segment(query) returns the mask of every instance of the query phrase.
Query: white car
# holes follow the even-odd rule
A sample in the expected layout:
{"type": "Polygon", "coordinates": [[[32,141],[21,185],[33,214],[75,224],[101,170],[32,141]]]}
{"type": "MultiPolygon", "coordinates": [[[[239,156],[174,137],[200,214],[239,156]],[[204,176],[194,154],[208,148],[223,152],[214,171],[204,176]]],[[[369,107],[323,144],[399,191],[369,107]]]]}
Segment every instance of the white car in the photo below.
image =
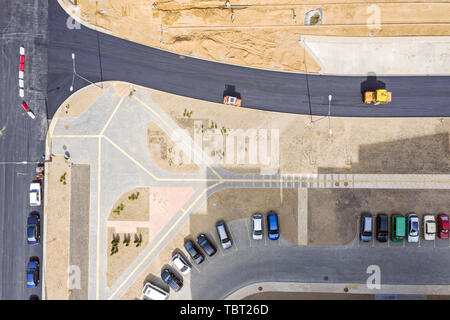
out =
{"type": "Polygon", "coordinates": [[[424,239],[427,240],[435,240],[436,229],[436,225],[435,218],[433,215],[424,215],[423,221],[424,235],[424,239]]]}
{"type": "Polygon", "coordinates": [[[261,214],[254,214],[252,217],[252,238],[255,240],[262,240],[264,235],[263,228],[263,219],[261,214]]]}
{"type": "Polygon", "coordinates": [[[184,275],[188,274],[191,271],[191,267],[189,263],[178,253],[173,256],[172,261],[173,263],[180,272],[184,275]]]}
{"type": "Polygon", "coordinates": [[[143,299],[146,300],[150,299],[151,300],[167,300],[169,296],[169,293],[162,289],[154,285],[149,282],[147,282],[144,287],[143,290],[143,299]]]}
{"type": "Polygon", "coordinates": [[[30,206],[40,206],[41,204],[41,187],[40,183],[31,183],[30,186],[30,193],[29,191],[30,197],[30,206]]]}

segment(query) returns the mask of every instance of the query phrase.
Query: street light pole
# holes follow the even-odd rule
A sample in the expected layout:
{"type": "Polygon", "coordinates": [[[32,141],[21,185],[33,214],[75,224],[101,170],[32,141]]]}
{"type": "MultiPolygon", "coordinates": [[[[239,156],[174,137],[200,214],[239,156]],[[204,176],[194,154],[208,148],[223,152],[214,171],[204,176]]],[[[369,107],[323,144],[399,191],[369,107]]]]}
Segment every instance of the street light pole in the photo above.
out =
{"type": "Polygon", "coordinates": [[[329,103],[328,117],[329,123],[329,135],[332,136],[331,121],[330,114],[331,116],[331,103],[332,97],[331,93],[328,97],[329,103]]]}
{"type": "Polygon", "coordinates": [[[103,84],[101,84],[101,86],[83,77],[76,72],[75,63],[75,53],[72,53],[71,58],[72,56],[73,68],[73,74],[72,83],[70,87],[70,90],[72,93],[73,89],[74,82],[75,76],[76,76],[84,80],[89,83],[94,85],[100,88],[103,88],[103,84]]]}
{"type": "Polygon", "coordinates": [[[42,162],[38,161],[24,161],[18,162],[10,161],[8,162],[0,162],[0,165],[14,164],[17,165],[24,164],[22,165],[31,164],[37,164],[42,162]]]}

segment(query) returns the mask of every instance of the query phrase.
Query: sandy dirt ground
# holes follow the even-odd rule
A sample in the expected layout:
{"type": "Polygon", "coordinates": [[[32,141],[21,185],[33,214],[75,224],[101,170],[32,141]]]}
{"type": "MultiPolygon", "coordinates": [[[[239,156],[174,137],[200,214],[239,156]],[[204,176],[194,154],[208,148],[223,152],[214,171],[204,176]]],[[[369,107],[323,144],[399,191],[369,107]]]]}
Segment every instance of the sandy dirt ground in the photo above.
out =
{"type": "Polygon", "coordinates": [[[113,35],[146,45],[171,51],[183,55],[248,66],[287,71],[320,72],[320,67],[299,42],[300,35],[367,36],[411,36],[450,35],[450,27],[448,29],[450,4],[443,1],[421,1],[417,2],[385,1],[367,1],[345,0],[339,3],[329,0],[310,1],[307,5],[298,0],[276,1],[259,0],[250,2],[238,0],[230,1],[230,7],[226,7],[226,1],[196,0],[165,0],[157,1],[111,0],[98,1],[86,0],[76,0],[78,10],[71,8],[66,1],[58,0],[64,7],[89,25],[101,27],[113,35]],[[323,10],[320,22],[312,26],[305,25],[305,13],[319,8],[323,10]]]}
{"type": "Polygon", "coordinates": [[[107,272],[106,276],[107,280],[107,285],[109,286],[113,285],[118,278],[138,256],[148,243],[149,237],[149,230],[146,228],[137,228],[137,232],[133,234],[116,234],[113,228],[108,228],[108,245],[107,272]],[[119,240],[118,248],[118,252],[110,256],[113,237],[119,240]],[[129,246],[123,243],[125,237],[129,237],[130,241],[129,246]],[[134,241],[140,238],[142,240],[141,245],[137,247],[134,241]]]}
{"type": "Polygon", "coordinates": [[[209,197],[207,202],[203,208],[194,215],[190,219],[196,229],[191,230],[191,234],[197,235],[199,233],[206,230],[214,230],[216,222],[220,220],[227,222],[244,218],[250,219],[251,215],[255,213],[260,213],[265,215],[272,210],[278,214],[280,227],[283,237],[293,243],[297,243],[298,239],[297,228],[297,189],[263,189],[244,188],[240,189],[226,189],[213,194],[209,197]]]}
{"type": "Polygon", "coordinates": [[[183,160],[190,155],[186,155],[181,157],[175,157],[174,148],[175,144],[159,126],[153,122],[150,122],[147,127],[148,137],[148,149],[153,162],[161,168],[169,172],[176,173],[195,173],[199,171],[199,167],[189,159],[190,163],[184,163],[183,160]]]}
{"type": "Polygon", "coordinates": [[[149,218],[149,199],[150,193],[149,188],[136,188],[122,195],[113,206],[111,213],[108,219],[110,221],[147,221],[149,218]],[[112,212],[123,203],[123,210],[120,211],[120,213],[112,212]],[[137,195],[137,199],[133,200],[129,198],[133,193],[136,197],[137,195]]]}
{"type": "MultiPolygon", "coordinates": [[[[450,118],[331,118],[332,137],[328,133],[328,119],[317,120],[321,117],[313,117],[313,125],[309,116],[278,113],[238,108],[183,97],[146,89],[151,98],[174,120],[183,119],[184,108],[192,112],[190,127],[195,120],[217,124],[218,129],[225,128],[228,132],[232,129],[279,130],[279,147],[280,173],[385,173],[447,173],[450,167],[449,146],[450,118]]],[[[229,165],[214,158],[219,165],[228,170],[248,173],[257,172],[266,167],[262,164],[250,165],[247,156],[245,164],[234,163],[229,165]]],[[[187,125],[183,127],[193,136],[193,130],[187,125]]],[[[204,141],[203,148],[209,147],[208,141],[204,141]]],[[[209,137],[205,133],[204,140],[209,137]]],[[[224,149],[226,151],[224,138],[224,149]]]]}
{"type": "Polygon", "coordinates": [[[449,195],[448,190],[394,190],[372,189],[355,189],[351,190],[339,189],[309,189],[308,214],[308,240],[310,245],[342,245],[351,242],[359,233],[356,222],[358,217],[364,212],[368,212],[375,216],[377,213],[385,213],[389,215],[396,213],[400,213],[404,215],[410,212],[416,212],[421,222],[423,214],[431,214],[436,215],[447,210],[450,204],[449,195]]]}
{"type": "Polygon", "coordinates": [[[67,287],[69,260],[70,234],[70,200],[71,166],[69,162],[65,161],[63,156],[55,156],[52,161],[48,165],[48,201],[45,210],[47,230],[46,251],[46,266],[45,283],[46,299],[50,300],[61,299],[69,299],[69,292],[67,287]],[[61,176],[66,173],[65,186],[60,180],[61,176]]]}

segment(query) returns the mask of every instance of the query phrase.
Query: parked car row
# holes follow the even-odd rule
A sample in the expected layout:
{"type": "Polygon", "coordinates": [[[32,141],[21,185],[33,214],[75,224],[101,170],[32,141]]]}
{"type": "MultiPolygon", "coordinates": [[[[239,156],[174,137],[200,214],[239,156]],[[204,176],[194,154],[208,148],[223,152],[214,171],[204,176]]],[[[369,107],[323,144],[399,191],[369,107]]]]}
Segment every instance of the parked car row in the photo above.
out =
{"type": "MultiPolygon", "coordinates": [[[[161,300],[166,300],[169,296],[169,292],[149,282],[144,285],[143,292],[144,299],[161,300]]],[[[167,268],[164,268],[161,273],[161,278],[170,288],[176,292],[182,289],[183,285],[183,281],[177,275],[167,268]]],[[[216,229],[221,245],[224,250],[231,248],[233,244],[226,225],[224,221],[220,221],[216,223],[216,229]]],[[[267,232],[269,240],[275,240],[279,238],[278,218],[276,212],[272,211],[267,214],[267,232]]],[[[263,216],[257,213],[252,216],[252,237],[256,240],[260,240],[264,238],[263,216]]],[[[185,249],[195,264],[201,264],[205,259],[204,255],[191,240],[187,240],[184,244],[185,249]]],[[[217,251],[214,244],[208,238],[205,234],[200,234],[196,240],[197,244],[206,255],[213,256],[217,251]]],[[[192,266],[180,253],[176,253],[172,258],[172,262],[181,274],[186,275],[191,271],[192,266]]]]}
{"type": "MultiPolygon", "coordinates": [[[[419,241],[420,233],[420,221],[418,216],[413,212],[404,215],[397,213],[391,215],[391,240],[394,242],[403,242],[406,238],[407,242],[414,243],[419,241]]],[[[437,217],[437,224],[434,215],[428,214],[423,216],[423,234],[425,240],[434,240],[436,233],[440,239],[449,239],[449,216],[446,214],[439,214],[437,217]]],[[[376,215],[376,239],[380,242],[384,242],[388,241],[389,235],[389,220],[388,215],[381,213],[376,215]]],[[[364,213],[361,215],[360,234],[360,239],[365,242],[371,241],[374,227],[373,218],[370,213],[364,213]]]]}
{"type": "MultiPolygon", "coordinates": [[[[279,233],[278,216],[274,211],[270,211],[267,215],[267,224],[268,232],[267,232],[269,240],[275,240],[279,239],[279,233]]],[[[263,215],[257,213],[252,216],[252,238],[255,240],[262,240],[264,236],[263,223],[263,215]]]]}
{"type": "MultiPolygon", "coordinates": [[[[39,244],[40,240],[41,228],[41,221],[39,212],[33,210],[29,215],[27,219],[27,225],[26,229],[27,243],[30,245],[35,245],[39,244]]],[[[27,265],[26,270],[26,284],[27,288],[35,288],[39,285],[40,279],[40,262],[38,257],[31,257],[27,265]]],[[[34,181],[30,183],[29,192],[29,205],[32,207],[36,207],[41,206],[42,193],[41,192],[41,183],[34,181]]]]}

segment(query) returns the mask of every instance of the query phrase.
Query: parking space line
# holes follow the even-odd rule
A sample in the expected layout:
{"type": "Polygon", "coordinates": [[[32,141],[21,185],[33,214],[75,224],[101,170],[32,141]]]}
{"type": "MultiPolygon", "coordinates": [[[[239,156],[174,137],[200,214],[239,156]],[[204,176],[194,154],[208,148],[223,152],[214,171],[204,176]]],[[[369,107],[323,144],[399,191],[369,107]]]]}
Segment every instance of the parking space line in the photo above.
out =
{"type": "Polygon", "coordinates": [[[231,234],[233,240],[232,241],[234,242],[234,246],[232,246],[236,248],[236,252],[238,249],[236,238],[237,240],[237,238],[233,233],[231,229],[230,225],[228,225],[228,229],[231,234]]]}
{"type": "Polygon", "coordinates": [[[250,232],[250,227],[248,225],[249,222],[247,218],[245,221],[245,225],[247,230],[247,234],[249,239],[249,245],[251,249],[252,246],[252,238],[250,236],[251,230],[250,232]]]}
{"type": "Polygon", "coordinates": [[[192,261],[191,265],[200,273],[200,269],[194,264],[196,263],[192,261]]]}

